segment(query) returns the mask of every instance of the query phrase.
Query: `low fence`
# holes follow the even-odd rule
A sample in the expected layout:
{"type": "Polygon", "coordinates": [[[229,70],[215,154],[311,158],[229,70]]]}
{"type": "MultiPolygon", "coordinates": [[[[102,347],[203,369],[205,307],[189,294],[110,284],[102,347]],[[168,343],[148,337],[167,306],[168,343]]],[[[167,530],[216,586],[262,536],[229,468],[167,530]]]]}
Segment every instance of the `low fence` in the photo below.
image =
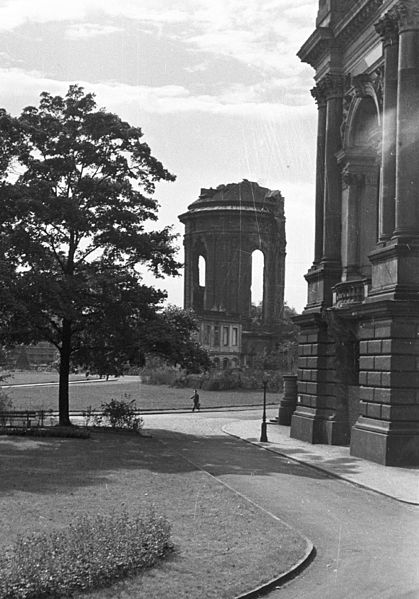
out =
{"type": "Polygon", "coordinates": [[[43,410],[15,410],[11,411],[4,411],[0,412],[0,427],[7,428],[38,428],[50,425],[53,418],[52,412],[43,410]]]}

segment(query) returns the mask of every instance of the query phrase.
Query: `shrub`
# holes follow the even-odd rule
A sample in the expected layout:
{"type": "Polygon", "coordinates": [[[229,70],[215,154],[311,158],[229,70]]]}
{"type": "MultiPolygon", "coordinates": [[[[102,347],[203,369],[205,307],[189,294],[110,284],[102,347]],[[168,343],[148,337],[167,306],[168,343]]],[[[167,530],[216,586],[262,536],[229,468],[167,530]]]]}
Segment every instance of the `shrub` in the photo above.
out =
{"type": "Polygon", "coordinates": [[[155,385],[172,385],[176,379],[183,372],[180,368],[168,364],[162,359],[155,357],[148,357],[146,364],[140,371],[141,381],[146,384],[155,385]]]}
{"type": "Polygon", "coordinates": [[[112,428],[122,428],[131,430],[135,432],[139,432],[143,426],[143,419],[138,415],[138,411],[135,404],[135,400],[129,401],[130,394],[124,394],[125,399],[121,400],[112,399],[109,403],[104,403],[101,405],[103,418],[109,421],[112,428]]]}
{"type": "Polygon", "coordinates": [[[88,406],[86,410],[82,411],[82,415],[85,420],[85,427],[87,428],[90,426],[99,426],[102,424],[103,418],[101,415],[96,413],[92,406],[88,406]]]}
{"type": "Polygon", "coordinates": [[[4,413],[7,412],[11,411],[13,409],[13,405],[12,401],[4,391],[3,391],[0,386],[0,426],[5,426],[6,422],[5,418],[4,413]]]}
{"type": "Polygon", "coordinates": [[[171,549],[170,536],[170,527],[166,519],[151,511],[145,514],[130,516],[124,508],[121,513],[112,515],[82,516],[67,528],[52,532],[22,537],[4,554],[0,556],[0,598],[5,599],[37,599],[66,596],[71,592],[107,586],[116,580],[136,572],[141,569],[152,566],[171,549]]]}

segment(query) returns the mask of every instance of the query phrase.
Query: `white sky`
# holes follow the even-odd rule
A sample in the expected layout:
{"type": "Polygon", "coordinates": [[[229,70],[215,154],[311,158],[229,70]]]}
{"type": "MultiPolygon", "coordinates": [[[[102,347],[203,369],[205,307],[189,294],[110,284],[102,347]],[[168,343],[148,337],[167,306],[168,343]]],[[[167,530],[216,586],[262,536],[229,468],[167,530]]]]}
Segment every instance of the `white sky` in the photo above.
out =
{"type": "MultiPolygon", "coordinates": [[[[159,184],[156,196],[161,204],[160,224],[174,224],[176,231],[183,234],[183,227],[176,218],[198,197],[200,189],[249,179],[272,189],[279,189],[284,196],[287,225],[286,301],[300,312],[306,303],[306,283],[303,277],[313,260],[316,109],[309,92],[313,84],[311,68],[301,63],[295,54],[313,30],[318,0],[117,0],[0,0],[0,106],[17,115],[25,105],[37,104],[41,91],[64,94],[71,83],[78,83],[96,94],[98,103],[143,129],[145,141],[151,146],[152,152],[177,178],[176,182],[159,184]]],[[[157,283],[168,291],[170,303],[183,304],[183,277],[157,283]]]]}

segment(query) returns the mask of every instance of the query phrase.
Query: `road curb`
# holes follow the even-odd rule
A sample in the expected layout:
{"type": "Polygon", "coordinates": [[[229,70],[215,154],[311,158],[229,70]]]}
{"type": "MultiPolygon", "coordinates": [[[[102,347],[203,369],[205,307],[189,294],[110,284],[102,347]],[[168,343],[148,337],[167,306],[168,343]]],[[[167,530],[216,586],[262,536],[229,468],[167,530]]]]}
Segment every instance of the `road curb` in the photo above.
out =
{"type": "MultiPolygon", "coordinates": [[[[249,503],[259,510],[265,513],[275,520],[281,523],[281,525],[298,534],[301,539],[305,542],[306,547],[304,555],[286,571],[249,591],[235,597],[234,599],[252,599],[264,594],[276,587],[284,584],[298,575],[312,562],[316,554],[315,546],[310,539],[278,516],[267,510],[241,492],[236,489],[228,483],[194,462],[182,454],[181,458],[193,465],[212,479],[249,503]]],[[[160,439],[161,445],[167,445],[164,441],[160,439]]]]}
{"type": "Polygon", "coordinates": [[[275,448],[266,446],[265,443],[249,440],[226,430],[227,425],[222,427],[222,431],[229,436],[239,439],[247,443],[276,454],[303,465],[326,474],[331,477],[342,480],[361,489],[369,491],[406,505],[419,506],[419,502],[415,501],[412,501],[400,498],[362,483],[352,480],[318,465],[308,463],[303,460],[289,455],[275,448]]]}
{"type": "Polygon", "coordinates": [[[291,580],[301,573],[313,560],[315,558],[316,552],[314,545],[306,537],[302,537],[305,538],[308,545],[305,555],[293,566],[287,571],[250,591],[235,597],[235,599],[255,599],[280,586],[291,580]]]}

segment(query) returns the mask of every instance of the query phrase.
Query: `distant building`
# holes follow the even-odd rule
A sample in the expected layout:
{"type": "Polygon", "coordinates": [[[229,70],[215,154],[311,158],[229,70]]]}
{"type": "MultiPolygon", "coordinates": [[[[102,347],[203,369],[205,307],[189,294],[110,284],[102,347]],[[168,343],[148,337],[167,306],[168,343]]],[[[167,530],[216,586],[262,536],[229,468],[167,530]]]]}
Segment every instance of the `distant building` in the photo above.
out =
{"type": "Polygon", "coordinates": [[[11,368],[24,369],[32,367],[45,366],[49,366],[58,359],[59,353],[55,346],[48,342],[40,342],[35,345],[20,345],[9,351],[7,355],[7,366],[11,368]]]}
{"type": "Polygon", "coordinates": [[[202,189],[199,197],[179,218],[185,226],[184,246],[185,251],[184,300],[185,308],[194,308],[200,319],[199,341],[209,350],[214,366],[221,368],[232,368],[244,365],[251,365],[255,355],[274,349],[276,341],[274,330],[282,314],[284,290],[285,254],[285,231],[284,200],[279,191],[273,191],[246,180],[237,184],[221,185],[215,189],[202,189]],[[252,269],[252,254],[259,249],[264,257],[263,278],[263,299],[256,324],[251,295],[252,269]]]}
{"type": "Polygon", "coordinates": [[[418,0],[320,0],[315,31],[299,51],[300,58],[314,67],[316,84],[312,92],[318,107],[317,172],[314,262],[306,276],[308,284],[308,302],[302,315],[297,319],[301,330],[298,383],[299,403],[292,420],[291,436],[314,443],[350,444],[352,455],[389,465],[419,465],[419,4],[418,0]]]}

